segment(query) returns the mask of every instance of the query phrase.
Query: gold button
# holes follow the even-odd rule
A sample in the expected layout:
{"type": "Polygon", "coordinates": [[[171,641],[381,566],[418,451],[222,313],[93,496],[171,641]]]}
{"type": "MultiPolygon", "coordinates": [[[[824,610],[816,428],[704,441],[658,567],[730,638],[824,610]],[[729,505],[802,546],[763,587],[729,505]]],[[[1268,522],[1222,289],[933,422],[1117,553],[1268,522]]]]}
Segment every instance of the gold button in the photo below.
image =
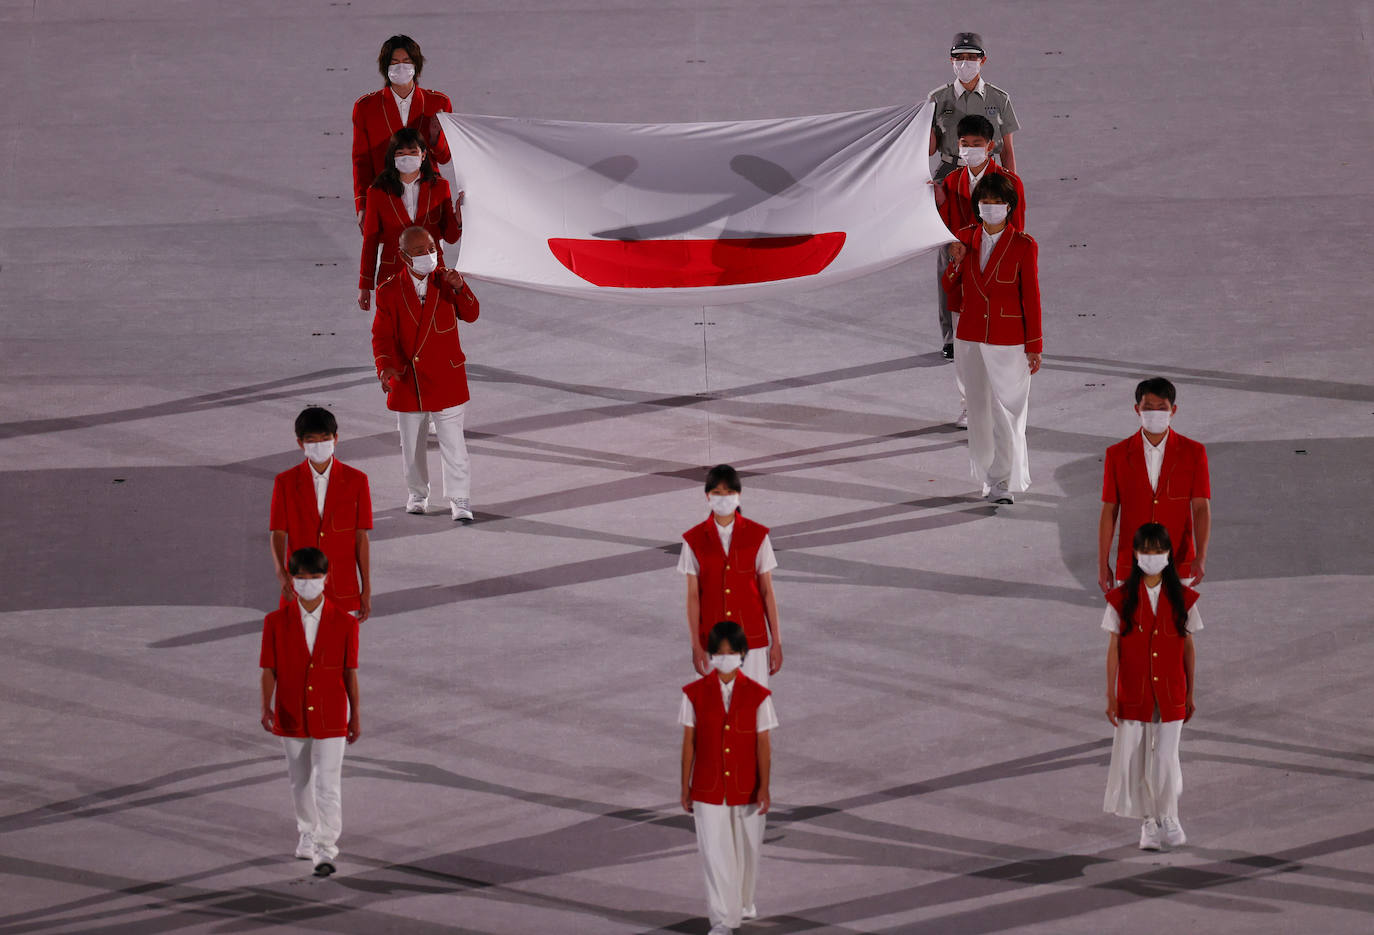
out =
{"type": "Polygon", "coordinates": [[[1158,676],[1154,676],[1156,677],[1153,677],[1153,680],[1158,681],[1158,676]]]}
{"type": "Polygon", "coordinates": [[[1153,655],[1151,656],[1157,657],[1158,655],[1158,653],[1156,652],[1151,654],[1153,655]]]}
{"type": "Polygon", "coordinates": [[[724,730],[728,731],[731,729],[729,725],[725,725],[724,730]]]}
{"type": "Polygon", "coordinates": [[[307,686],[307,687],[309,691],[313,691],[313,686],[307,686]]]}
{"type": "Polygon", "coordinates": [[[725,776],[729,776],[730,774],[730,773],[727,769],[724,773],[725,776]]]}
{"type": "Polygon", "coordinates": [[[724,593],[729,594],[731,593],[730,589],[726,588],[724,593]]]}
{"type": "Polygon", "coordinates": [[[730,749],[731,748],[726,748],[725,747],[724,752],[727,753],[731,752],[730,749]]]}
{"type": "Polygon", "coordinates": [[[1157,500],[1159,499],[1155,499],[1154,498],[1153,503],[1157,505],[1159,501],[1157,500]]]}
{"type": "Polygon", "coordinates": [[[732,611],[727,610],[726,612],[726,616],[732,616],[732,611]]]}
{"type": "Polygon", "coordinates": [[[307,710],[310,711],[314,711],[313,706],[309,706],[307,710]]]}

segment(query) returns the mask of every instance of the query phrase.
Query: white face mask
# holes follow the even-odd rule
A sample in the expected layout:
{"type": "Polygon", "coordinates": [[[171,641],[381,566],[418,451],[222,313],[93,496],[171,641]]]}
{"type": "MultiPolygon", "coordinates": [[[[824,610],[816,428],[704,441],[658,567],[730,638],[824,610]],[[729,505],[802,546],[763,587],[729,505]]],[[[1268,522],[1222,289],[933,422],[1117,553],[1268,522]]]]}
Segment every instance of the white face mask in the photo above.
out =
{"type": "Polygon", "coordinates": [[[294,589],[297,596],[304,600],[313,600],[321,596],[323,592],[326,578],[309,578],[293,577],[292,580],[294,589]]]}
{"type": "Polygon", "coordinates": [[[710,656],[710,661],[713,668],[717,671],[723,674],[729,674],[734,672],[740,668],[742,664],[742,657],[736,654],[722,654],[710,656]]]}
{"type": "Polygon", "coordinates": [[[307,458],[314,463],[321,464],[328,462],[332,459],[335,448],[335,442],[331,440],[323,442],[308,442],[304,444],[304,452],[307,458]]]}
{"type": "Polygon", "coordinates": [[[1167,410],[1143,410],[1139,413],[1141,424],[1145,431],[1151,434],[1162,434],[1168,429],[1171,417],[1171,413],[1167,410]]]}
{"type": "Polygon", "coordinates": [[[1147,554],[1137,552],[1135,555],[1136,563],[1146,575],[1153,575],[1160,574],[1169,565],[1170,557],[1168,553],[1147,554]]]}
{"type": "Polygon", "coordinates": [[[969,82],[974,80],[978,75],[982,64],[976,60],[971,61],[961,60],[954,60],[952,64],[953,71],[957,79],[963,82],[969,82]]]}
{"type": "Polygon", "coordinates": [[[421,276],[427,276],[437,268],[438,262],[437,253],[429,253],[418,256],[411,256],[407,254],[410,263],[415,273],[421,276]]]}
{"type": "Polygon", "coordinates": [[[391,83],[397,85],[406,85],[412,82],[415,72],[414,65],[409,63],[399,63],[388,66],[388,77],[391,83]]]}
{"type": "Polygon", "coordinates": [[[979,203],[978,211],[983,221],[993,226],[1000,225],[1007,220],[1009,206],[1004,204],[979,203]]]}
{"type": "Polygon", "coordinates": [[[971,147],[959,146],[959,155],[960,161],[964,166],[973,167],[981,166],[987,161],[989,157],[987,149],[982,147],[971,147]]]}
{"type": "Polygon", "coordinates": [[[727,495],[709,495],[708,500],[713,513],[720,516],[726,516],[735,512],[739,505],[740,495],[736,493],[727,495]]]}
{"type": "Polygon", "coordinates": [[[397,171],[402,174],[408,174],[418,172],[421,166],[423,157],[416,155],[397,155],[394,160],[397,171]]]}

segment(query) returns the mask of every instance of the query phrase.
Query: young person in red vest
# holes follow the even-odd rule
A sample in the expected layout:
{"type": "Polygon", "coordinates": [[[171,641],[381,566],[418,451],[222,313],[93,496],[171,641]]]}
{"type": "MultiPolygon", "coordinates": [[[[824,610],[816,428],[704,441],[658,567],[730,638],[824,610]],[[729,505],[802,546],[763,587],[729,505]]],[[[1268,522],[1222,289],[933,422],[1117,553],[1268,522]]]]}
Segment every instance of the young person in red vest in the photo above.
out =
{"type": "Polygon", "coordinates": [[[771,732],[779,726],[769,690],[740,671],[751,651],[744,630],[737,622],[726,620],[713,625],[707,637],[710,674],[684,687],[678,720],[684,729],[681,765],[681,805],[693,815],[704,868],[711,935],[727,935],[744,920],[756,919],[755,893],[766,815],[770,808],[771,732]]]}
{"type": "Polygon", "coordinates": [[[1124,817],[1142,819],[1139,848],[1151,850],[1186,844],[1186,836],[1178,819],[1178,800],[1183,787],[1179,751],[1182,724],[1194,715],[1195,653],[1193,634],[1203,628],[1197,605],[1198,593],[1183,585],[1170,558],[1172,547],[1167,530],[1157,522],[1142,525],[1133,536],[1134,564],[1124,584],[1108,592],[1102,628],[1111,634],[1107,655],[1107,716],[1115,731],[1103,810],[1124,817]]]}
{"type": "Polygon", "coordinates": [[[327,876],[335,871],[338,839],[342,831],[341,770],[345,744],[355,743],[361,734],[357,673],[359,633],[358,621],[327,598],[325,590],[330,564],[324,552],[313,547],[294,550],[288,561],[295,597],[289,606],[266,615],[260,655],[263,729],[282,738],[298,831],[296,858],[313,860],[316,875],[327,876]]]}
{"type": "Polygon", "coordinates": [[[441,241],[456,243],[461,235],[461,208],[458,200],[450,200],[450,186],[433,167],[429,148],[418,131],[406,128],[393,135],[386,156],[386,167],[367,191],[360,270],[358,306],[363,310],[370,310],[371,292],[379,282],[383,282],[402,271],[398,245],[401,232],[410,226],[421,226],[428,230],[438,246],[439,266],[444,263],[441,241]]]}
{"type": "Polygon", "coordinates": [[[956,232],[959,241],[949,246],[951,261],[943,280],[952,311],[960,315],[956,332],[955,366],[967,400],[970,463],[973,478],[981,483],[983,495],[995,504],[1013,504],[1015,493],[1027,490],[1030,484],[1026,430],[1031,379],[1041,366],[1043,348],[1037,243],[1012,222],[1020,197],[1008,174],[987,173],[971,196],[979,223],[956,232]]]}
{"type": "Polygon", "coordinates": [[[688,624],[693,666],[700,675],[709,673],[707,636],[715,621],[732,620],[744,629],[751,651],[745,663],[745,674],[765,687],[771,674],[777,674],[783,663],[779,619],[770,573],[778,566],[766,527],[745,518],[738,508],[742,486],[738,472],[729,465],[721,464],[709,469],[705,483],[706,499],[713,515],[684,534],[677,570],[686,577],[688,624]]]}
{"type": "Polygon", "coordinates": [[[368,530],[374,527],[367,474],[339,461],[334,455],[339,435],[336,418],[328,409],[309,406],[296,417],[295,425],[296,440],[306,459],[275,477],[270,509],[270,544],[275,571],[282,590],[282,608],[293,601],[293,579],[288,568],[288,555],[303,547],[318,547],[329,558],[333,571],[328,580],[328,595],[334,607],[355,613],[360,621],[370,616],[370,566],[368,530]]]}
{"type": "Polygon", "coordinates": [[[470,463],[464,436],[464,422],[469,395],[464,355],[456,323],[477,321],[480,303],[457,271],[438,267],[437,247],[432,236],[422,227],[409,227],[402,234],[398,245],[405,270],[378,287],[372,337],[376,370],[390,410],[397,413],[406,483],[408,488],[407,513],[425,514],[430,492],[425,424],[432,421],[438,437],[442,465],[443,491],[454,521],[471,522],[474,518],[470,508],[470,463]]]}
{"type": "Polygon", "coordinates": [[[394,35],[383,43],[377,61],[378,69],[384,80],[384,88],[356,99],[352,113],[353,138],[352,145],[353,183],[355,206],[359,227],[363,226],[366,194],[369,187],[386,166],[384,158],[390,139],[395,132],[407,127],[417,129],[433,150],[435,160],[440,164],[447,164],[451,157],[435,114],[453,111],[450,99],[444,94],[419,87],[416,81],[423,70],[424,58],[418,44],[408,36],[394,35]]]}
{"type": "Polygon", "coordinates": [[[1165,378],[1157,377],[1141,381],[1135,389],[1136,410],[1142,430],[1106,449],[1098,544],[1099,585],[1105,593],[1128,575],[1133,561],[1127,532],[1151,521],[1163,524],[1179,551],[1173,558],[1177,571],[1186,584],[1195,585],[1203,580],[1210,533],[1210,480],[1205,446],[1174,431],[1169,424],[1177,411],[1175,386],[1165,378]],[[1111,545],[1118,525],[1120,532],[1114,570],[1111,560],[1111,545]]]}

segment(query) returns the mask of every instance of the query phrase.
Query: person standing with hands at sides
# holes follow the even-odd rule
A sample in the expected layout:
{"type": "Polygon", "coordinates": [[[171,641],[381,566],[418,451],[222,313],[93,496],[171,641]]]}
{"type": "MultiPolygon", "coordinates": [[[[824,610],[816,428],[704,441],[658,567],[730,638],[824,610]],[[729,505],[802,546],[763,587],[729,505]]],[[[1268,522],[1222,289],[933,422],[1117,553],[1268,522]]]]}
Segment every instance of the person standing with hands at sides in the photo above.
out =
{"type": "Polygon", "coordinates": [[[750,654],[744,630],[734,621],[720,621],[708,633],[709,673],[684,688],[678,719],[684,730],[681,763],[681,805],[693,816],[704,867],[711,935],[727,935],[743,921],[758,918],[755,894],[766,816],[771,806],[771,731],[779,726],[769,690],[741,672],[750,654]]]}
{"type": "MultiPolygon", "coordinates": [[[[401,231],[412,226],[423,226],[437,242],[456,243],[462,233],[460,199],[450,200],[450,185],[434,170],[429,149],[418,130],[406,128],[393,135],[387,151],[386,168],[372,184],[367,193],[359,283],[359,307],[365,311],[370,309],[371,291],[378,282],[384,282],[401,270],[398,244],[401,231]]],[[[441,244],[438,248],[439,265],[445,264],[441,244]]]]}
{"type": "Polygon", "coordinates": [[[1139,848],[1160,851],[1163,842],[1172,847],[1186,843],[1186,836],[1178,819],[1178,801],[1183,787],[1179,751],[1182,725],[1194,715],[1195,653],[1193,634],[1204,628],[1197,606],[1199,593],[1183,585],[1170,558],[1172,547],[1167,530],[1159,523],[1146,523],[1133,536],[1134,563],[1124,584],[1108,592],[1102,628],[1111,634],[1107,655],[1106,715],[1115,730],[1103,811],[1142,820],[1139,848]]]}
{"type": "MultiPolygon", "coordinates": [[[[955,80],[934,90],[927,96],[934,104],[933,126],[939,143],[941,166],[934,179],[937,184],[960,167],[969,165],[960,155],[967,146],[960,140],[959,121],[970,115],[980,115],[992,125],[991,152],[1008,172],[1016,173],[1016,164],[1012,138],[1019,125],[1008,94],[1000,88],[986,82],[981,74],[987,59],[982,38],[978,33],[960,32],[955,36],[950,48],[950,61],[955,80]]],[[[954,358],[954,327],[944,296],[941,292],[937,298],[943,345],[942,352],[946,360],[954,358]]],[[[937,278],[943,275],[948,259],[944,251],[937,251],[937,278]]],[[[959,228],[951,227],[951,231],[957,234],[959,228]]]]}
{"type": "Polygon", "coordinates": [[[384,88],[356,99],[352,113],[353,138],[352,145],[353,180],[355,207],[359,229],[363,228],[367,190],[387,166],[385,157],[392,134],[404,128],[415,128],[432,151],[437,164],[447,164],[451,157],[435,114],[453,111],[449,97],[436,91],[420,88],[417,83],[425,62],[418,43],[408,36],[394,35],[383,43],[377,61],[379,71],[384,80],[384,88]]]}
{"type": "Polygon", "coordinates": [[[270,506],[270,547],[276,574],[281,587],[281,607],[288,607],[295,598],[292,576],[288,567],[288,556],[300,548],[311,547],[323,550],[334,570],[328,579],[328,597],[334,607],[355,613],[361,622],[370,616],[370,560],[368,531],[374,527],[367,474],[341,462],[334,456],[338,438],[338,423],[332,412],[320,407],[307,407],[295,420],[296,442],[306,456],[302,462],[276,476],[270,506]]]}
{"type": "Polygon", "coordinates": [[[276,610],[265,617],[260,656],[262,704],[261,724],[265,730],[283,739],[299,838],[294,856],[313,861],[316,876],[334,874],[342,825],[341,770],[345,744],[355,743],[361,735],[359,690],[357,677],[359,632],[358,621],[330,601],[325,593],[330,564],[324,552],[313,547],[294,550],[288,560],[295,598],[288,607],[276,610]]]}
{"type": "Polygon", "coordinates": [[[465,413],[470,398],[457,322],[475,323],[480,311],[478,301],[458,271],[440,267],[435,240],[423,227],[409,227],[400,235],[399,248],[405,270],[378,287],[372,337],[376,370],[390,410],[397,413],[408,498],[405,511],[420,515],[427,511],[430,488],[427,455],[426,423],[432,420],[440,447],[444,493],[454,521],[471,522],[470,495],[470,462],[464,439],[465,413]]]}
{"type": "Polygon", "coordinates": [[[1209,472],[1205,446],[1171,429],[1171,419],[1177,412],[1175,386],[1165,378],[1155,377],[1140,382],[1135,389],[1135,408],[1142,430],[1106,449],[1098,545],[1099,586],[1105,594],[1130,573],[1132,558],[1128,532],[1153,521],[1164,526],[1179,552],[1173,557],[1178,573],[1187,585],[1196,585],[1203,580],[1211,526],[1209,472]],[[1118,524],[1120,532],[1115,570],[1111,562],[1111,546],[1118,524]]]}
{"type": "Polygon", "coordinates": [[[686,577],[687,618],[693,665],[698,674],[706,675],[709,671],[708,636],[713,624],[726,619],[741,625],[752,651],[745,660],[745,674],[765,687],[771,674],[777,674],[783,663],[779,620],[771,573],[777,566],[767,527],[745,518],[739,509],[742,484],[737,471],[729,465],[721,464],[709,469],[705,483],[706,498],[712,515],[684,533],[677,570],[686,577]]]}
{"type": "Polygon", "coordinates": [[[988,174],[973,192],[974,212],[980,223],[957,232],[958,241],[950,246],[951,263],[943,279],[951,309],[959,314],[955,368],[965,391],[968,410],[969,452],[973,478],[981,483],[983,495],[995,504],[1013,504],[1015,493],[1027,490],[1030,483],[1026,432],[1031,376],[1041,368],[1043,345],[1036,242],[1011,222],[1020,199],[1008,175],[988,174]]]}

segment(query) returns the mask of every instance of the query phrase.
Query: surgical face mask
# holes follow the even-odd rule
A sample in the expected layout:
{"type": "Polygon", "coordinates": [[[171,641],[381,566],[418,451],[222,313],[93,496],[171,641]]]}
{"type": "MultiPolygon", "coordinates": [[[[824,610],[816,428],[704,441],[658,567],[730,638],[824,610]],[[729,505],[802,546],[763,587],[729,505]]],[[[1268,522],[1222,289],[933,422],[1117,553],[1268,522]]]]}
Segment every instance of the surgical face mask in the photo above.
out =
{"type": "Polygon", "coordinates": [[[960,146],[959,151],[960,162],[965,166],[972,167],[983,165],[989,158],[987,149],[983,147],[970,147],[960,146]]]}
{"type": "Polygon", "coordinates": [[[978,75],[982,64],[976,60],[969,61],[965,60],[956,60],[952,62],[952,67],[956,78],[962,82],[969,82],[974,80],[978,75]]]}
{"type": "Polygon", "coordinates": [[[740,495],[736,493],[727,495],[710,495],[708,499],[712,512],[720,516],[726,516],[735,512],[739,505],[740,495]]]}
{"type": "Polygon", "coordinates": [[[1158,575],[1169,565],[1170,557],[1168,553],[1151,554],[1136,552],[1135,557],[1136,563],[1146,575],[1158,575]]]}
{"type": "Polygon", "coordinates": [[[408,174],[418,172],[420,169],[423,157],[416,155],[397,155],[394,160],[397,171],[402,174],[408,174]]]}
{"type": "Polygon", "coordinates": [[[415,273],[421,276],[427,276],[437,268],[438,260],[437,253],[429,253],[418,256],[407,255],[410,263],[415,273]]]}
{"type": "Polygon", "coordinates": [[[308,442],[304,444],[304,453],[309,460],[315,463],[326,463],[332,459],[335,448],[335,442],[331,440],[322,442],[308,442]]]}
{"type": "Polygon", "coordinates": [[[1009,206],[1005,204],[980,203],[977,208],[983,221],[990,225],[995,226],[1002,224],[1007,220],[1009,206]]]}
{"type": "Polygon", "coordinates": [[[313,578],[292,577],[292,581],[295,592],[301,599],[309,601],[320,597],[324,591],[325,577],[313,578]]]}
{"type": "Polygon", "coordinates": [[[1161,434],[1168,430],[1171,414],[1168,410],[1143,410],[1139,413],[1141,424],[1145,431],[1151,434],[1161,434]]]}
{"type": "Polygon", "coordinates": [[[405,85],[411,83],[414,77],[415,71],[414,65],[409,63],[399,63],[388,66],[388,77],[391,83],[397,85],[405,85]]]}
{"type": "Polygon", "coordinates": [[[722,674],[729,674],[734,672],[739,669],[742,664],[742,657],[736,654],[723,654],[710,656],[710,661],[713,668],[722,674]]]}

